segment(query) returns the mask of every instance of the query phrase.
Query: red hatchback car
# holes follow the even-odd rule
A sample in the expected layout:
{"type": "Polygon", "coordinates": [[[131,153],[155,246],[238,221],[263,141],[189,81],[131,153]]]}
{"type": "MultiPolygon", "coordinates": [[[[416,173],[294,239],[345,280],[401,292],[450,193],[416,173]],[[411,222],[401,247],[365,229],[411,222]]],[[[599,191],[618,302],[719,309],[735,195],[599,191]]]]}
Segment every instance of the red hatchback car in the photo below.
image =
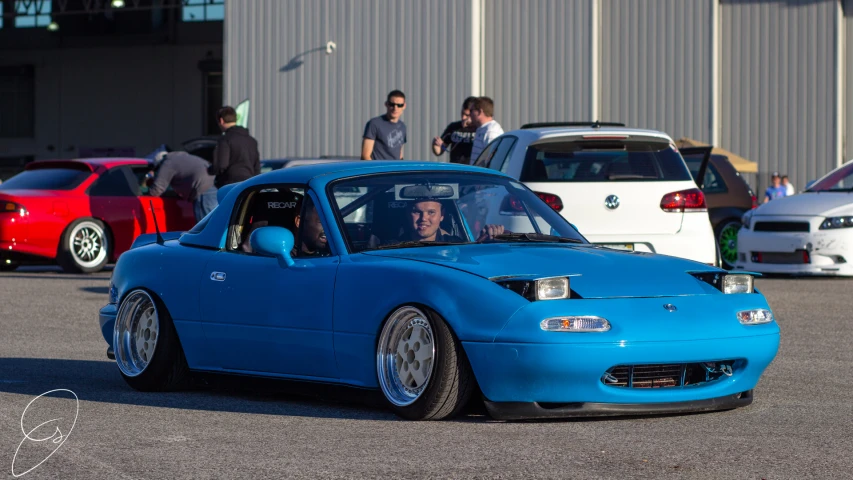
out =
{"type": "Polygon", "coordinates": [[[170,189],[161,197],[148,196],[144,177],[154,167],[147,159],[100,158],[90,159],[37,161],[27,165],[25,170],[0,184],[0,271],[9,271],[26,264],[58,263],[66,272],[94,272],[102,270],[107,263],[116,261],[120,254],[127,250],[138,235],[155,232],[154,214],[161,231],[183,231],[194,227],[195,220],[191,203],[181,199],[170,189]]]}

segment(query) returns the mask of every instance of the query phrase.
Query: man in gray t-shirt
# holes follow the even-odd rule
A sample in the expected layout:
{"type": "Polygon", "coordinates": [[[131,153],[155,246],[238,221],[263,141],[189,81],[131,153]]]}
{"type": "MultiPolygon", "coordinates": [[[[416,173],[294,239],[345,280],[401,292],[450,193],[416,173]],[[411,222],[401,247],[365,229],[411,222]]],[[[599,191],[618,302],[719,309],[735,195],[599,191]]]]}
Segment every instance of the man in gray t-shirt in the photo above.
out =
{"type": "Polygon", "coordinates": [[[180,198],[193,203],[196,221],[200,221],[205,216],[217,205],[217,196],[218,190],[214,185],[214,176],[207,173],[210,163],[202,158],[182,151],[174,151],[165,155],[156,168],[156,173],[151,172],[148,176],[150,180],[148,195],[155,196],[160,196],[171,186],[180,198]]]}
{"type": "Polygon", "coordinates": [[[407,141],[406,124],[400,119],[406,106],[405,95],[400,90],[395,90],[389,93],[385,105],[387,110],[386,114],[373,118],[366,124],[363,137],[361,160],[401,160],[403,156],[403,146],[407,141]]]}

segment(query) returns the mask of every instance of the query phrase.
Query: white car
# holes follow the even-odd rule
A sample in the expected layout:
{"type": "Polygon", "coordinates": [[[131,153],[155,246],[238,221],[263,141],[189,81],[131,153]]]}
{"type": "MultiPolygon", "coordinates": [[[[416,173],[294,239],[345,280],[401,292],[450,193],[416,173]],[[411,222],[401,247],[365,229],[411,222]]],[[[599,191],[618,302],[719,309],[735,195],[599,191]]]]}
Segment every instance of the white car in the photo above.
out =
{"type": "Polygon", "coordinates": [[[853,160],[834,170],[815,182],[801,194],[774,200],[744,214],[742,218],[743,228],[739,229],[737,242],[738,256],[735,268],[764,273],[804,274],[853,276],[853,198],[853,160]]]}
{"type": "MultiPolygon", "coordinates": [[[[617,248],[670,255],[712,265],[719,265],[719,255],[703,192],[699,189],[672,139],[660,131],[626,128],[620,124],[592,123],[563,123],[559,124],[530,124],[506,133],[492,141],[477,159],[475,165],[504,172],[524,183],[576,227],[590,242],[617,248]]],[[[499,211],[503,215],[512,214],[513,204],[504,202],[499,211]]]]}

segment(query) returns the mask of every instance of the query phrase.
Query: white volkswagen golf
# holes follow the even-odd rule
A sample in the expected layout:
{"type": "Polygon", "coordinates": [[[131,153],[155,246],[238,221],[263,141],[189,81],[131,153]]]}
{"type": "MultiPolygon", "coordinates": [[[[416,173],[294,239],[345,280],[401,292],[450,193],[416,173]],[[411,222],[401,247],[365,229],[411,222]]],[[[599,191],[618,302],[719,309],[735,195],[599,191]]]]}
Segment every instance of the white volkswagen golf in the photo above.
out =
{"type": "MultiPolygon", "coordinates": [[[[557,124],[530,124],[504,134],[491,142],[477,159],[475,165],[504,172],[521,181],[567,219],[591,242],[615,248],[664,254],[688,259],[707,264],[718,265],[719,257],[704,195],[698,187],[673,141],[668,135],[660,131],[625,128],[619,124],[595,123],[561,123],[557,124]]],[[[512,201],[500,207],[501,215],[513,215],[512,201]]]]}
{"type": "Polygon", "coordinates": [[[801,194],[774,200],[744,214],[737,241],[738,257],[735,268],[765,273],[853,276],[853,198],[853,160],[832,171],[814,183],[801,194]]]}

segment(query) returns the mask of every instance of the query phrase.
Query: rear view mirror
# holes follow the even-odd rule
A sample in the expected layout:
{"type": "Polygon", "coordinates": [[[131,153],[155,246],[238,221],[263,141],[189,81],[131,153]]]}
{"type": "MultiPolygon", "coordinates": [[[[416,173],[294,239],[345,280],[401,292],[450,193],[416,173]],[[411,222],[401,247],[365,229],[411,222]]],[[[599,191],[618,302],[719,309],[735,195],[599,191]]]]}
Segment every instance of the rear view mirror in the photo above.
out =
{"type": "Polygon", "coordinates": [[[452,185],[413,185],[398,187],[397,200],[423,199],[453,199],[458,198],[456,193],[457,189],[452,185]]]}
{"type": "Polygon", "coordinates": [[[293,235],[288,229],[282,227],[270,226],[266,226],[255,229],[251,234],[249,239],[252,250],[255,252],[276,257],[279,261],[280,266],[284,268],[292,266],[294,262],[290,254],[295,242],[293,235]]]}

